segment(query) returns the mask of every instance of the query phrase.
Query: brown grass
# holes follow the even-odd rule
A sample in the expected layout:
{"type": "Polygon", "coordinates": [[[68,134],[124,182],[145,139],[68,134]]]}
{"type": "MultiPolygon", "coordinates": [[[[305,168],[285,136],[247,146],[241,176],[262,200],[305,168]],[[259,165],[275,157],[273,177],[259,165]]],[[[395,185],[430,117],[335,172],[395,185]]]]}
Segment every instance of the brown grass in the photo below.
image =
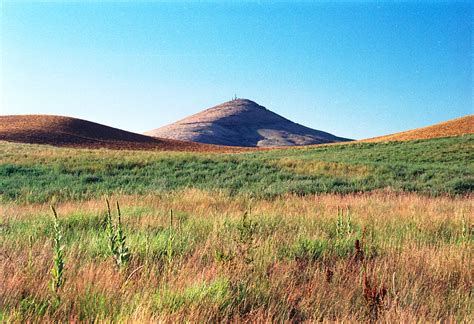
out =
{"type": "MultiPolygon", "coordinates": [[[[170,264],[147,254],[138,257],[137,246],[130,243],[133,257],[129,269],[123,273],[118,272],[110,259],[89,255],[90,237],[83,234],[65,245],[67,283],[61,294],[61,307],[39,316],[37,308],[28,308],[28,300],[46,301],[51,297],[47,287],[51,256],[50,239],[40,235],[30,248],[23,234],[0,241],[0,309],[5,309],[6,320],[28,321],[110,320],[119,321],[209,322],[222,321],[241,322],[298,321],[363,321],[377,318],[382,322],[455,321],[473,322],[474,314],[472,287],[474,283],[472,241],[448,242],[435,234],[444,228],[460,228],[463,217],[469,224],[474,222],[472,198],[424,197],[413,194],[395,194],[387,192],[346,196],[332,195],[299,197],[290,195],[271,200],[250,201],[244,197],[235,198],[220,194],[191,190],[160,195],[112,197],[120,200],[129,239],[150,229],[159,230],[169,228],[168,209],[188,216],[180,235],[206,234],[187,254],[174,258],[170,264]],[[334,224],[338,207],[351,207],[354,225],[371,229],[378,240],[378,254],[353,261],[353,257],[332,257],[314,261],[278,257],[278,249],[292,246],[299,236],[315,239],[325,237],[326,224],[334,224]],[[225,264],[214,259],[214,250],[220,248],[235,248],[225,226],[239,221],[251,204],[251,218],[266,231],[255,238],[255,261],[248,265],[240,258],[225,264]],[[227,280],[230,295],[201,298],[202,286],[217,280],[227,280]],[[248,289],[238,294],[239,285],[244,285],[248,289]],[[182,296],[188,296],[184,304],[177,303],[182,296]],[[30,252],[33,257],[31,266],[27,267],[30,252]],[[137,208],[142,210],[138,215],[133,212],[137,208]],[[395,229],[402,231],[399,237],[395,229]],[[195,225],[186,228],[186,223],[195,225]]],[[[2,228],[14,228],[18,222],[30,222],[32,230],[42,226],[37,222],[48,214],[48,205],[18,205],[3,205],[2,228]]],[[[56,207],[63,222],[82,213],[85,221],[104,210],[104,202],[99,199],[80,203],[64,203],[56,207]]],[[[362,250],[371,241],[368,233],[359,243],[362,250]]]]}
{"type": "Polygon", "coordinates": [[[366,176],[374,170],[370,166],[364,165],[355,165],[346,163],[336,162],[312,161],[305,161],[292,158],[282,158],[276,161],[272,161],[273,164],[284,169],[298,174],[309,175],[329,175],[339,177],[346,177],[350,176],[357,177],[361,177],[366,176]]]}
{"type": "Polygon", "coordinates": [[[459,136],[467,134],[474,134],[474,115],[469,116],[463,117],[444,122],[426,127],[420,128],[398,133],[362,140],[364,142],[372,142],[395,141],[403,141],[421,139],[425,139],[446,137],[459,136]]]}
{"type": "MultiPolygon", "coordinates": [[[[215,145],[190,142],[148,136],[129,132],[103,125],[75,118],[60,116],[38,115],[14,115],[10,116],[0,116],[0,141],[4,141],[35,144],[41,144],[77,148],[127,150],[152,150],[198,152],[236,153],[241,152],[295,148],[294,146],[268,147],[242,147],[215,145]]],[[[474,133],[474,115],[471,115],[430,126],[384,136],[349,142],[310,145],[296,146],[300,148],[333,145],[347,145],[362,142],[402,141],[457,136],[474,133]]]]}
{"type": "Polygon", "coordinates": [[[79,119],[61,116],[37,115],[12,115],[10,116],[0,116],[0,140],[23,143],[40,144],[79,148],[88,148],[95,149],[102,148],[124,150],[156,150],[202,152],[239,152],[249,150],[249,148],[229,147],[180,141],[176,140],[157,138],[134,133],[79,119]]]}

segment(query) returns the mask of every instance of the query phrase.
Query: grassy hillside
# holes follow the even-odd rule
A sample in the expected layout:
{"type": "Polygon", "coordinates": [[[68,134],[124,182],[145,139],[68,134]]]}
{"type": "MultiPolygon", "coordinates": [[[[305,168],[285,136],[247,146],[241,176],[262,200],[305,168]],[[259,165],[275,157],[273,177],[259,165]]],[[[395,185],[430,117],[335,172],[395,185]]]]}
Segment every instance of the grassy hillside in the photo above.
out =
{"type": "Polygon", "coordinates": [[[101,150],[82,150],[0,142],[0,193],[4,201],[29,202],[45,202],[54,197],[60,201],[95,198],[114,193],[131,194],[145,194],[192,188],[248,195],[260,198],[269,198],[286,193],[304,194],[323,193],[347,193],[389,188],[395,191],[413,191],[431,194],[460,194],[472,192],[474,185],[474,135],[458,137],[404,142],[378,143],[366,143],[233,154],[213,154],[166,152],[148,152],[101,150]]]}
{"type": "Polygon", "coordinates": [[[474,134],[474,115],[470,115],[468,116],[462,117],[436,124],[421,128],[414,129],[398,133],[378,137],[365,140],[364,141],[372,142],[389,141],[401,141],[419,139],[427,139],[444,137],[459,136],[467,134],[474,134]]]}

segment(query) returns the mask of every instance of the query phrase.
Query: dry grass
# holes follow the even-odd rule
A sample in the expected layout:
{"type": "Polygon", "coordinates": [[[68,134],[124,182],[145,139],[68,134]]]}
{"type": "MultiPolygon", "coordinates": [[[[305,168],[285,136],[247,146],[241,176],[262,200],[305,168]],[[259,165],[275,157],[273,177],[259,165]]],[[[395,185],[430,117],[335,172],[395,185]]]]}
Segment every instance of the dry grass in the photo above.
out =
{"type": "Polygon", "coordinates": [[[457,136],[474,133],[474,114],[469,116],[463,117],[444,122],[426,127],[411,130],[399,133],[377,137],[369,139],[363,140],[363,142],[373,142],[396,141],[403,141],[421,139],[425,139],[457,136]]]}
{"type": "Polygon", "coordinates": [[[308,161],[291,158],[284,158],[271,162],[275,165],[291,172],[304,175],[321,175],[339,177],[363,177],[368,175],[372,172],[374,168],[367,165],[360,165],[337,162],[313,161],[308,161]]]}
{"type": "Polygon", "coordinates": [[[60,116],[38,115],[13,115],[9,116],[0,116],[0,140],[20,143],[43,144],[66,147],[98,149],[135,150],[157,150],[176,151],[199,152],[238,152],[248,150],[244,148],[232,148],[213,145],[194,143],[168,139],[150,137],[75,118],[60,116]]]}
{"type": "MultiPolygon", "coordinates": [[[[207,152],[228,153],[248,152],[277,149],[290,149],[295,147],[290,146],[260,147],[244,147],[213,145],[146,136],[121,130],[84,120],[61,116],[35,115],[14,115],[10,116],[0,116],[0,141],[6,141],[19,143],[42,144],[64,147],[95,149],[163,151],[207,152]]],[[[474,115],[472,115],[429,126],[394,134],[392,134],[363,140],[348,142],[297,146],[301,148],[334,145],[348,145],[361,142],[407,141],[411,140],[458,136],[468,134],[474,134],[474,115]]]]}
{"type": "Polygon", "coordinates": [[[388,192],[356,195],[284,196],[271,200],[256,200],[194,190],[159,195],[111,197],[121,202],[124,225],[132,255],[129,268],[119,272],[102,244],[103,234],[99,223],[105,208],[103,200],[94,200],[77,203],[67,202],[57,206],[65,237],[66,281],[59,305],[52,305],[48,285],[51,262],[50,216],[47,205],[27,205],[7,204],[2,207],[0,227],[0,319],[8,321],[49,321],[88,320],[190,322],[240,321],[348,321],[375,320],[364,294],[364,277],[372,288],[386,287],[387,292],[378,307],[377,319],[383,321],[459,321],[472,322],[474,318],[473,279],[473,210],[472,197],[457,198],[420,196],[415,194],[395,194],[388,192]],[[319,258],[300,247],[301,240],[324,240],[330,247],[338,240],[334,235],[338,207],[350,207],[352,216],[352,230],[341,242],[350,247],[359,239],[364,257],[354,258],[354,249],[345,254],[335,248],[326,250],[319,258]],[[169,258],[161,254],[161,239],[173,236],[174,254],[169,258]],[[249,220],[256,227],[242,227],[242,214],[249,211],[249,220]],[[217,257],[217,251],[237,255],[229,259],[217,257]],[[170,226],[169,209],[174,211],[174,223],[170,226]],[[243,242],[238,238],[243,229],[246,238],[243,242]]]}

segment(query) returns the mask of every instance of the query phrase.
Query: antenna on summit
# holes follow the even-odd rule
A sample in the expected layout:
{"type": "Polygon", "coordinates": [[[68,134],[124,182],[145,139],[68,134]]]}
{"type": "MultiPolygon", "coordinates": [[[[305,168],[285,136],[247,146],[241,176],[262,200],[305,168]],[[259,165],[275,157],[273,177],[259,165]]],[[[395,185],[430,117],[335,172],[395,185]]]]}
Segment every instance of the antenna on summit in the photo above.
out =
{"type": "Polygon", "coordinates": [[[233,101],[237,100],[237,96],[236,93],[232,99],[233,101]]]}

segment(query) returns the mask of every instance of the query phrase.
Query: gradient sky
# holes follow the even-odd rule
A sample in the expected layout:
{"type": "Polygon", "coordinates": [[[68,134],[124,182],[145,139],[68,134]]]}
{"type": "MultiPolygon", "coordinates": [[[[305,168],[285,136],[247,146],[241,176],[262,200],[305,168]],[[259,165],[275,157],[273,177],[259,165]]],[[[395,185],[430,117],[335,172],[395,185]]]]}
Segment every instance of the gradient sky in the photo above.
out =
{"type": "Polygon", "coordinates": [[[78,117],[136,132],[143,132],[172,122],[203,109],[231,99],[235,95],[252,100],[296,122],[345,137],[365,138],[424,126],[473,113],[473,6],[468,3],[399,2],[277,3],[269,1],[248,2],[133,2],[29,2],[0,0],[1,114],[57,114],[78,117]]]}

